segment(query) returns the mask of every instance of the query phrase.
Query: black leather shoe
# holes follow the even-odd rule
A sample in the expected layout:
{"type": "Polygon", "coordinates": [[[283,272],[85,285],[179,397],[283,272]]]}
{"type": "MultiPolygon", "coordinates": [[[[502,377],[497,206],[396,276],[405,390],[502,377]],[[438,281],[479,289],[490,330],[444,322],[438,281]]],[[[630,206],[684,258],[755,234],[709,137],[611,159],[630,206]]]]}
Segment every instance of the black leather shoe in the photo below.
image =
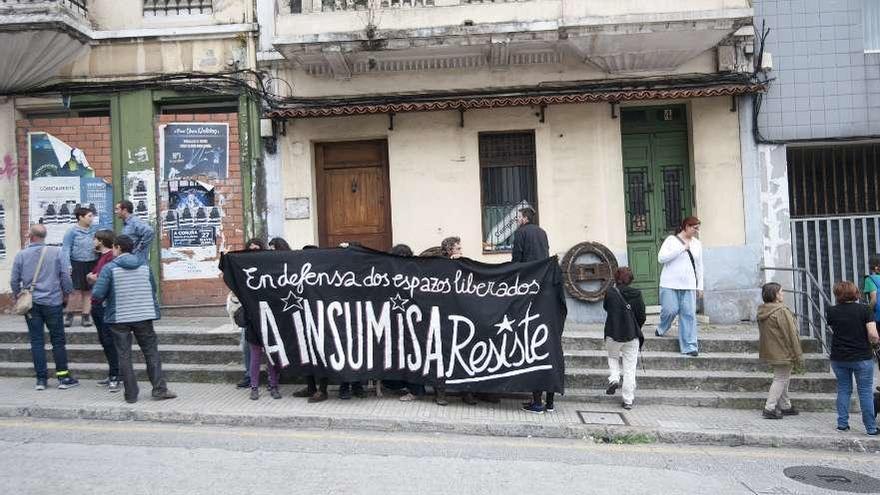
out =
{"type": "Polygon", "coordinates": [[[783,416],[794,416],[799,415],[799,411],[796,408],[792,407],[788,409],[782,409],[781,412],[783,416]]]}
{"type": "Polygon", "coordinates": [[[783,419],[783,414],[778,410],[774,410],[772,411],[764,409],[762,415],[764,419],[783,419]]]}
{"type": "Polygon", "coordinates": [[[615,381],[616,382],[610,382],[605,391],[606,396],[607,395],[614,395],[619,386],[619,382],[615,381]]]}

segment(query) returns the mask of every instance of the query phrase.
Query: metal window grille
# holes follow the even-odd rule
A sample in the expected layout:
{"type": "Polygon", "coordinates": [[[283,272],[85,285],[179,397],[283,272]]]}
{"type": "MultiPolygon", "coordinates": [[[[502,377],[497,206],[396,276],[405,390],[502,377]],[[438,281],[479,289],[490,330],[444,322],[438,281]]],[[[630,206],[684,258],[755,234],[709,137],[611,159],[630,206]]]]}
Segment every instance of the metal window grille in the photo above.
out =
{"type": "Polygon", "coordinates": [[[647,170],[643,168],[631,169],[626,171],[626,177],[628,192],[628,200],[629,226],[628,230],[630,234],[645,234],[650,233],[651,229],[650,220],[650,208],[647,195],[648,183],[647,170]]]}
{"type": "Polygon", "coordinates": [[[19,4],[36,3],[48,1],[52,2],[57,3],[65,4],[79,9],[85,12],[88,10],[87,5],[87,0],[0,0],[0,4],[19,4]]]}
{"type": "Polygon", "coordinates": [[[172,16],[202,14],[209,14],[213,12],[212,0],[144,0],[143,7],[143,12],[144,16],[172,16]]]}
{"type": "Polygon", "coordinates": [[[518,210],[526,206],[536,209],[536,158],[534,132],[528,131],[508,133],[480,133],[479,138],[479,154],[481,173],[483,248],[485,252],[505,251],[512,249],[513,233],[516,228],[515,217],[518,210]]]}
{"type": "Polygon", "coordinates": [[[880,144],[874,144],[822,147],[789,148],[787,153],[790,208],[791,218],[851,215],[880,213],[880,144]]]}

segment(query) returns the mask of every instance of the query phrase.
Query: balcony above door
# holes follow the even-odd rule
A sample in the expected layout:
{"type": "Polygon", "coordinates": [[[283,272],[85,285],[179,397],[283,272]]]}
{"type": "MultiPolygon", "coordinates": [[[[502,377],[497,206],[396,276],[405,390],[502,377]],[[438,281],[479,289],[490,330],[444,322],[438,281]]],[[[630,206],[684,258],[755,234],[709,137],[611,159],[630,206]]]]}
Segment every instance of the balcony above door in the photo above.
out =
{"type": "Polygon", "coordinates": [[[58,74],[61,68],[88,50],[91,30],[86,0],[0,0],[0,93],[23,91],[41,84],[58,74]]]}
{"type": "Polygon", "coordinates": [[[279,0],[279,13],[276,17],[272,44],[290,63],[311,75],[345,79],[369,73],[429,70],[478,69],[506,70],[516,65],[559,64],[565,59],[594,66],[608,73],[671,70],[730,39],[737,30],[752,23],[752,10],[747,0],[692,0],[647,2],[632,0],[279,0]]]}

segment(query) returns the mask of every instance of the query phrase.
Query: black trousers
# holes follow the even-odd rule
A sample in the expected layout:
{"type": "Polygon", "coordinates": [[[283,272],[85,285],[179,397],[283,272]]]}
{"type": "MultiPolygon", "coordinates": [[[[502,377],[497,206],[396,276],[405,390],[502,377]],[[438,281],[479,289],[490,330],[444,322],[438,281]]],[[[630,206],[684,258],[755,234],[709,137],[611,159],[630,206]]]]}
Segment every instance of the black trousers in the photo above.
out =
{"type": "Polygon", "coordinates": [[[323,394],[327,393],[328,382],[328,378],[321,378],[318,383],[313,375],[308,375],[306,378],[307,386],[307,390],[312,394],[316,393],[320,385],[320,390],[323,394]]]}
{"type": "Polygon", "coordinates": [[[138,345],[143,353],[146,363],[147,374],[153,388],[152,395],[158,395],[167,391],[167,386],[162,372],[160,356],[158,350],[158,339],[153,327],[153,320],[139,322],[111,324],[111,328],[118,356],[120,375],[124,385],[124,394],[127,401],[137,400],[139,389],[133,368],[132,359],[132,338],[137,341],[138,345]]]}

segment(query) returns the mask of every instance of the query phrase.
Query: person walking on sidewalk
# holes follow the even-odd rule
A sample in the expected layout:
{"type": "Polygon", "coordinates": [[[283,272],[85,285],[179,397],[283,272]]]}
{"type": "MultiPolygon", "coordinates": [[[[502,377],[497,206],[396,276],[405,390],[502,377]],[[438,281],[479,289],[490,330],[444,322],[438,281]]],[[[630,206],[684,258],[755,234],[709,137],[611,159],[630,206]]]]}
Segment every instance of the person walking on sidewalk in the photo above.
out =
{"type": "Polygon", "coordinates": [[[759,358],[773,368],[774,377],[763,412],[763,417],[767,419],[780,419],[784,416],[798,415],[798,411],[791,404],[788,391],[792,370],[803,366],[803,353],[793,313],[785,304],[781,285],[773,282],[762,285],[762,298],[764,302],[757,310],[757,318],[759,330],[759,358]]]}
{"type": "Polygon", "coordinates": [[[658,253],[658,262],[663,265],[660,279],[659,296],[661,308],[660,322],[655,332],[656,336],[663,336],[670,328],[677,315],[679,322],[679,336],[680,352],[694,357],[698,356],[698,332],[696,316],[696,297],[703,292],[703,267],[702,246],[697,236],[700,226],[699,218],[689,216],[682,221],[679,232],[665,239],[658,253]]]}
{"type": "MultiPolygon", "coordinates": [[[[97,331],[99,340],[109,367],[108,377],[97,382],[97,386],[107,386],[109,392],[114,393],[120,390],[118,357],[111,329],[104,317],[104,306],[92,297],[91,304],[91,315],[97,331]]],[[[112,247],[116,237],[112,230],[100,230],[95,233],[94,244],[95,249],[100,255],[91,272],[87,276],[87,280],[91,287],[95,284],[103,267],[113,259],[112,247]]]]}
{"type": "MultiPolygon", "coordinates": [[[[521,263],[542,260],[549,257],[549,244],[546,232],[535,223],[536,212],[529,207],[518,210],[517,219],[518,227],[513,236],[512,257],[511,261],[515,263],[521,263]]],[[[531,402],[523,405],[523,410],[538,414],[554,410],[554,398],[552,392],[546,392],[546,404],[542,399],[542,390],[533,391],[531,402]]]]}
{"type": "Polygon", "coordinates": [[[131,201],[123,200],[116,204],[115,211],[116,216],[123,221],[123,227],[122,234],[128,236],[134,243],[132,254],[146,262],[148,259],[154,237],[154,231],[152,227],[143,221],[136,215],[134,215],[134,207],[131,201]]]}
{"type": "Polygon", "coordinates": [[[45,226],[38,224],[30,226],[28,247],[18,252],[14,258],[10,281],[13,298],[17,300],[24,290],[30,290],[33,302],[31,310],[25,317],[28,328],[34,368],[36,373],[36,390],[45,390],[48,382],[48,375],[44,335],[44,326],[48,328],[59,389],[67,389],[80,384],[69,372],[63,316],[63,309],[73,289],[68,261],[58,247],[45,246],[47,232],[45,226]]]}
{"type": "Polygon", "coordinates": [[[153,327],[153,321],[160,318],[159,306],[156,297],[156,283],[151,270],[145,260],[133,254],[134,242],[128,235],[120,235],[113,243],[114,259],[104,266],[93,289],[93,297],[104,304],[104,319],[111,327],[118,356],[121,377],[123,382],[125,399],[128,403],[137,403],[139,390],[132,363],[131,348],[133,335],[144,355],[148,377],[152,385],[152,397],[156,400],[174,399],[176,395],[168,389],[163,375],[158,347],[158,339],[153,327]]]}
{"type": "Polygon", "coordinates": [[[619,267],[614,274],[615,284],[605,294],[603,306],[607,314],[604,329],[605,344],[608,356],[609,374],[606,395],[613,395],[622,384],[622,407],[628,410],[632,408],[634,401],[634,392],[636,388],[636,371],[639,351],[644,343],[644,337],[641,330],[646,320],[645,304],[641,292],[630,285],[634,279],[631,269],[627,267],[619,267]]]}
{"type": "Polygon", "coordinates": [[[868,435],[877,435],[878,431],[874,412],[873,393],[874,365],[872,347],[877,345],[880,341],[872,312],[867,306],[859,303],[859,288],[850,281],[840,281],[834,285],[833,292],[837,301],[836,305],[826,310],[826,320],[833,330],[830,358],[833,371],[837,379],[837,429],[841,431],[849,430],[849,409],[853,386],[853,377],[855,379],[864,426],[868,435]]]}
{"type": "Polygon", "coordinates": [[[97,227],[93,226],[94,212],[88,208],[80,206],[74,209],[74,213],[77,223],[68,230],[63,239],[62,248],[63,255],[70,262],[73,291],[68,301],[64,323],[64,327],[72,327],[74,319],[74,310],[79,310],[81,317],[81,326],[86,327],[91,325],[90,317],[91,305],[90,287],[87,280],[87,275],[92,271],[97,258],[94,248],[94,238],[97,227]]]}

